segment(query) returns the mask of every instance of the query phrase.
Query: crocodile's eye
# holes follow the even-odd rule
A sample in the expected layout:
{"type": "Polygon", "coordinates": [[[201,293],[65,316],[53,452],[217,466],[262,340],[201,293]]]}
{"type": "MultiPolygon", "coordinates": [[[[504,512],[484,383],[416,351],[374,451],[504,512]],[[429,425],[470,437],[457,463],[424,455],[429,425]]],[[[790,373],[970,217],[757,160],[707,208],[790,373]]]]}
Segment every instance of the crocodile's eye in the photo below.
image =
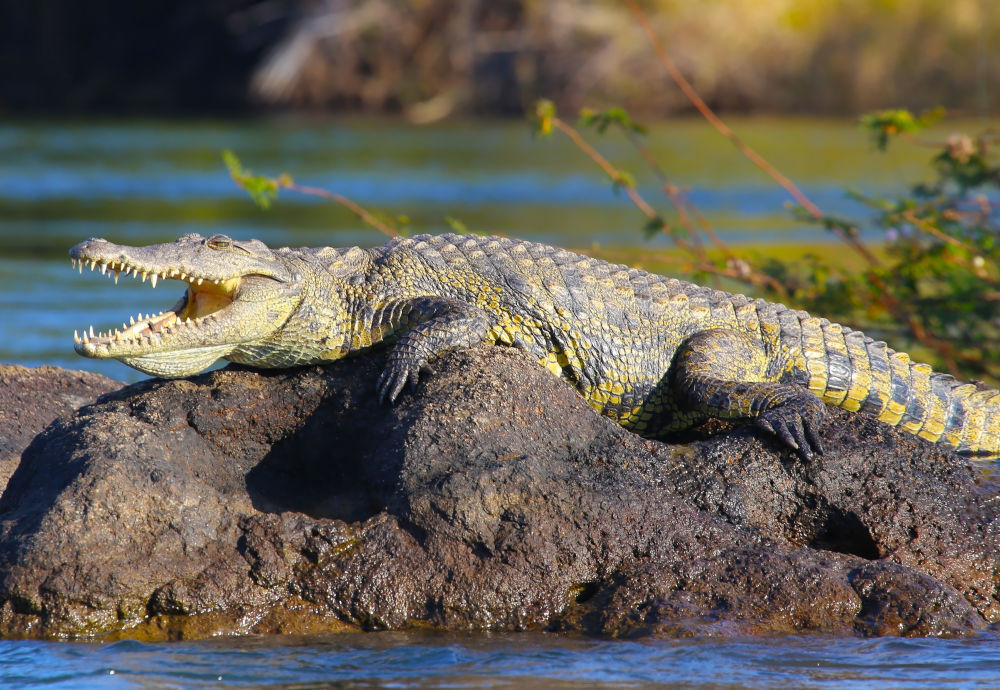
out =
{"type": "Polygon", "coordinates": [[[216,249],[223,249],[228,248],[232,245],[231,239],[223,235],[214,235],[207,240],[206,243],[209,248],[216,249]]]}

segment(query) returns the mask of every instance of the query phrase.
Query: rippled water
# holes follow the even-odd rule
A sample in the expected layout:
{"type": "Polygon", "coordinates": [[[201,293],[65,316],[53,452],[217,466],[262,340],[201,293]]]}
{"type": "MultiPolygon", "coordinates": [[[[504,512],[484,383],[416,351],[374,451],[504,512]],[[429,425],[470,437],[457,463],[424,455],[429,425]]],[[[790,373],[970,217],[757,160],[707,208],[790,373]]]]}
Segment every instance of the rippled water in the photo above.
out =
{"type": "Polygon", "coordinates": [[[961,640],[844,640],[810,637],[730,641],[593,641],[538,634],[450,635],[377,633],[309,638],[248,638],[148,645],[130,641],[102,644],[15,642],[0,643],[0,685],[6,688],[47,686],[71,688],[96,687],[197,688],[201,687],[480,688],[633,688],[661,686],[704,688],[996,688],[1000,682],[1000,639],[990,636],[961,640]]]}
{"type": "MultiPolygon", "coordinates": [[[[641,218],[580,153],[563,140],[534,141],[522,124],[453,125],[416,129],[380,122],[323,123],[226,123],[0,124],[0,361],[88,369],[129,381],[140,375],[120,364],[80,359],[72,351],[72,331],[93,324],[106,328],[139,311],[158,311],[173,303],[182,289],[165,280],[156,290],[127,278],[118,286],[96,274],[71,272],[66,252],[70,246],[91,235],[134,244],[170,240],[187,231],[257,237],[275,245],[376,244],[385,239],[341,209],[313,198],[284,194],[272,211],[259,211],[229,179],[220,161],[221,149],[234,149],[247,166],[266,173],[290,172],[301,182],[323,186],[393,215],[407,214],[415,231],[441,231],[450,215],[476,231],[497,232],[574,247],[593,245],[665,246],[665,239],[643,243],[641,218]]],[[[0,642],[0,687],[329,687],[641,687],[666,684],[690,687],[1000,687],[1000,641],[992,635],[962,640],[842,640],[808,637],[737,641],[597,641],[546,635],[468,635],[373,634],[303,639],[249,638],[166,644],[0,642]]],[[[822,231],[792,220],[783,206],[787,197],[698,121],[657,125],[651,140],[653,152],[727,240],[741,244],[824,242],[822,231]]],[[[800,184],[826,211],[858,212],[844,197],[845,186],[878,189],[898,188],[923,176],[926,152],[901,149],[888,156],[875,155],[850,123],[764,120],[736,123],[742,135],[800,184]]],[[[610,137],[599,144],[611,159],[643,180],[641,158],[624,143],[610,137]]],[[[645,182],[643,193],[658,202],[655,183],[645,182]]]]}

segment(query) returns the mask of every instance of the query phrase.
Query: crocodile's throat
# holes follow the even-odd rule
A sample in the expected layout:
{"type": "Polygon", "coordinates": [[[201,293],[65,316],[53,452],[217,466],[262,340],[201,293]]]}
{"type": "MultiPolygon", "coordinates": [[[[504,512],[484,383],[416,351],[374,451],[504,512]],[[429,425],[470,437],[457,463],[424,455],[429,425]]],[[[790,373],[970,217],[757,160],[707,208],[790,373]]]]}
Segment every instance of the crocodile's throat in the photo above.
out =
{"type": "Polygon", "coordinates": [[[149,271],[125,262],[82,258],[74,258],[71,263],[82,272],[84,265],[113,278],[116,283],[122,274],[140,278],[144,283],[148,278],[154,289],[159,280],[176,279],[187,283],[187,289],[178,302],[171,308],[154,315],[139,313],[120,328],[107,331],[95,331],[94,327],[85,328],[82,335],[74,331],[75,350],[81,355],[97,358],[119,357],[170,348],[174,344],[191,344],[199,342],[199,336],[213,320],[223,317],[225,311],[234,301],[242,281],[242,277],[209,279],[172,269],[149,271]]]}

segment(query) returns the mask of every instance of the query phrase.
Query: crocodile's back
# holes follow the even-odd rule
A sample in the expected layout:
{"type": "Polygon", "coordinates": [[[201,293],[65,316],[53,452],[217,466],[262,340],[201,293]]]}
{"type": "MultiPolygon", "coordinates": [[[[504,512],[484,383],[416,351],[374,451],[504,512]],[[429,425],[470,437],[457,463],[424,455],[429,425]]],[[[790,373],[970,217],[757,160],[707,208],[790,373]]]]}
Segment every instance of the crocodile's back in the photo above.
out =
{"type": "Polygon", "coordinates": [[[867,413],[931,441],[944,442],[967,454],[1000,457],[1000,392],[953,380],[861,333],[783,306],[698,286],[540,244],[496,237],[446,235],[396,239],[379,248],[268,248],[263,242],[188,234],[172,243],[130,248],[93,237],[70,250],[73,261],[118,277],[120,272],[156,279],[178,278],[188,284],[185,297],[171,310],[142,318],[122,331],[77,336],[76,350],[88,357],[114,358],[150,374],[173,377],[195,374],[220,358],[266,369],[329,362],[383,344],[392,347],[376,387],[381,401],[395,401],[407,383],[416,384],[422,369],[443,352],[489,342],[520,346],[577,389],[595,409],[643,435],[655,437],[707,417],[750,419],[808,459],[822,445],[816,434],[827,404],[867,413]]]}
{"type": "Polygon", "coordinates": [[[493,315],[496,321],[489,338],[498,343],[520,346],[536,356],[546,367],[573,384],[596,409],[633,429],[648,433],[688,426],[701,415],[679,407],[665,389],[665,377],[678,346],[690,334],[708,326],[729,327],[739,326],[736,305],[752,303],[747,299],[621,265],[617,265],[542,244],[504,238],[463,235],[437,235],[394,240],[377,250],[376,266],[387,292],[400,289],[417,294],[427,291],[469,301],[493,315]]]}
{"type": "MultiPolygon", "coordinates": [[[[439,294],[474,304],[495,319],[487,340],[521,347],[536,356],[546,367],[575,386],[595,409],[643,435],[652,436],[687,427],[707,416],[679,394],[671,373],[680,349],[693,335],[712,331],[738,333],[754,345],[748,362],[735,361],[746,355],[721,344],[709,355],[715,368],[756,372],[753,380],[781,382],[803,387],[825,402],[853,411],[862,411],[932,441],[943,440],[963,452],[996,455],[1000,448],[1000,393],[955,381],[856,331],[781,305],[707,288],[541,244],[506,238],[447,234],[394,240],[373,252],[385,295],[439,294]]],[[[759,400],[741,399],[729,396],[722,407],[713,407],[710,415],[754,416],[759,400]]]]}

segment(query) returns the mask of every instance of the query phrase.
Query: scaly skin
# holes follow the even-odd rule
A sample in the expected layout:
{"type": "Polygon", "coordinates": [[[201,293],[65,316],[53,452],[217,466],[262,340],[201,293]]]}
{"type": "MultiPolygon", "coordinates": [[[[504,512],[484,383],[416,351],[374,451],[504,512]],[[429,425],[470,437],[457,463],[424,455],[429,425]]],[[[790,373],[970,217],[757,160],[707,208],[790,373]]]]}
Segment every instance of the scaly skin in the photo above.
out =
{"type": "Polygon", "coordinates": [[[260,241],[239,242],[223,236],[186,235],[173,243],[140,247],[121,246],[94,238],[72,248],[72,261],[109,271],[185,280],[189,289],[172,310],[107,335],[77,337],[76,351],[87,357],[115,358],[148,374],[173,378],[197,373],[220,358],[258,367],[285,367],[333,361],[380,344],[393,344],[386,368],[378,383],[380,399],[394,401],[408,381],[415,385],[420,369],[441,352],[485,342],[520,347],[573,386],[595,410],[643,436],[656,438],[712,417],[749,419],[807,457],[821,450],[816,430],[827,404],[862,412],[968,455],[989,458],[1000,456],[1000,393],[955,381],[857,332],[800,311],[608,263],[544,245],[502,238],[448,235],[395,239],[375,249],[269,249],[260,241]]]}

